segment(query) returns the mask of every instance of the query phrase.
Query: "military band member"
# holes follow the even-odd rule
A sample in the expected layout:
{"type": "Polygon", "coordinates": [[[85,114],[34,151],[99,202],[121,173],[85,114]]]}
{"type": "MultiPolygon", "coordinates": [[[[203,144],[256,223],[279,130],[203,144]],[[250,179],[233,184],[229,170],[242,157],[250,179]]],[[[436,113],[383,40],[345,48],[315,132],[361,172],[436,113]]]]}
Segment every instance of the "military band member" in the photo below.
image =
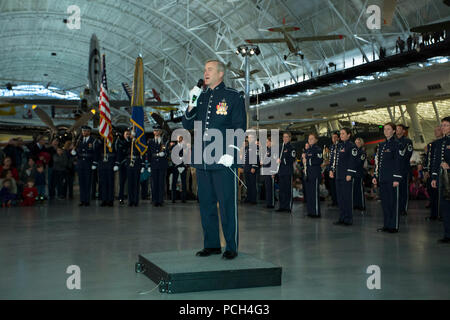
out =
{"type": "Polygon", "coordinates": [[[340,138],[341,142],[337,145],[336,155],[335,172],[331,171],[329,176],[336,179],[336,187],[339,210],[340,210],[340,216],[338,221],[333,224],[338,225],[351,226],[353,223],[353,178],[356,174],[356,167],[355,158],[357,155],[357,146],[352,142],[350,140],[352,134],[350,128],[343,128],[340,132],[340,138]]]}
{"type": "Polygon", "coordinates": [[[141,154],[138,148],[134,144],[132,141],[127,151],[126,164],[127,171],[128,189],[128,206],[130,207],[139,205],[140,191],[140,176],[144,169],[141,154]]]}
{"type": "Polygon", "coordinates": [[[444,237],[438,241],[444,243],[450,243],[450,115],[441,120],[441,126],[443,137],[436,141],[434,156],[432,163],[432,187],[439,190],[439,205],[444,224],[444,237]]]}
{"type": "Polygon", "coordinates": [[[393,123],[389,123],[384,126],[384,133],[386,140],[379,144],[376,156],[376,163],[375,176],[372,181],[374,185],[378,185],[379,189],[384,218],[384,224],[383,228],[380,228],[376,231],[380,231],[392,233],[397,233],[399,229],[399,185],[402,178],[401,171],[402,173],[402,166],[404,162],[403,158],[404,154],[398,142],[395,138],[396,125],[393,123]]]}
{"type": "MultiPolygon", "coordinates": [[[[201,141],[195,141],[196,146],[201,143],[203,151],[211,144],[210,137],[210,129],[219,130],[223,138],[223,151],[219,161],[209,164],[204,160],[193,162],[196,169],[201,218],[204,238],[204,248],[195,255],[203,257],[221,253],[221,244],[219,234],[219,222],[217,210],[217,202],[219,203],[222,228],[226,244],[225,252],[221,256],[225,259],[235,259],[238,254],[238,208],[237,197],[238,193],[237,160],[239,156],[233,148],[229,148],[226,144],[226,129],[246,131],[246,114],[243,96],[236,90],[226,87],[223,81],[226,66],[221,62],[216,60],[211,60],[205,63],[204,78],[205,90],[200,89],[199,86],[193,88],[190,93],[190,103],[183,120],[183,127],[188,130],[193,130],[195,121],[201,122],[203,138],[201,141]]],[[[232,146],[239,149],[235,140],[232,146]]]]}
{"type": "Polygon", "coordinates": [[[413,144],[411,140],[405,136],[407,133],[406,128],[403,124],[398,124],[396,127],[396,137],[400,145],[400,152],[404,154],[402,158],[404,162],[402,166],[402,173],[401,171],[402,179],[400,182],[399,189],[399,211],[401,215],[407,215],[408,204],[409,200],[409,182],[411,175],[411,170],[410,161],[413,151],[413,144]]]}
{"type": "Polygon", "coordinates": [[[258,147],[256,143],[256,137],[253,131],[248,135],[248,142],[245,147],[243,156],[244,158],[244,172],[245,180],[247,188],[247,197],[244,202],[252,204],[257,204],[257,179],[259,172],[259,157],[258,153],[259,153],[258,147]],[[256,162],[253,162],[251,158],[255,156],[256,154],[256,162]]]}
{"type": "Polygon", "coordinates": [[[91,189],[92,183],[92,171],[96,169],[97,163],[94,158],[95,151],[96,147],[96,139],[91,136],[91,128],[88,126],[82,126],[82,135],[76,149],[72,151],[72,155],[77,155],[77,167],[80,190],[80,202],[79,206],[89,206],[90,204],[91,189]]]}
{"type": "Polygon", "coordinates": [[[317,145],[318,137],[314,132],[308,135],[308,142],[305,146],[305,153],[302,154],[303,163],[306,168],[305,176],[306,192],[307,216],[314,218],[321,218],[320,205],[320,193],[319,189],[322,178],[322,173],[321,166],[323,162],[323,150],[317,145]]]}
{"type": "MultiPolygon", "coordinates": [[[[182,203],[186,203],[186,199],[187,183],[186,185],[187,170],[188,166],[182,158],[190,158],[189,153],[189,149],[188,151],[187,145],[183,140],[183,136],[177,136],[177,144],[180,148],[180,152],[175,156],[179,156],[179,164],[174,164],[172,172],[172,181],[171,190],[172,194],[171,199],[172,197],[172,203],[176,203],[176,194],[178,177],[182,178],[181,179],[181,199],[182,203]],[[183,156],[188,155],[187,157],[183,156]]],[[[174,145],[170,151],[171,155],[173,148],[177,145],[174,145]]]]}
{"type": "Polygon", "coordinates": [[[169,152],[168,147],[168,142],[162,135],[162,129],[159,125],[155,125],[153,133],[154,133],[154,138],[148,141],[149,150],[151,157],[151,182],[152,202],[155,207],[163,206],[164,199],[164,195],[166,191],[166,175],[168,167],[168,156],[169,152]]]}
{"type": "Polygon", "coordinates": [[[271,143],[271,137],[267,137],[266,146],[266,153],[261,155],[261,174],[263,178],[264,182],[265,190],[266,208],[273,209],[275,206],[275,195],[274,184],[275,172],[271,171],[272,148],[271,143]]]}
{"type": "Polygon", "coordinates": [[[432,179],[431,178],[432,162],[435,157],[436,147],[437,141],[442,138],[442,131],[441,126],[437,126],[434,131],[436,139],[432,142],[427,145],[427,150],[426,154],[424,170],[426,171],[427,181],[427,189],[429,193],[430,197],[430,216],[425,219],[432,221],[436,220],[441,216],[439,208],[439,194],[438,189],[431,186],[432,179]]]}
{"type": "Polygon", "coordinates": [[[119,196],[118,196],[120,204],[124,204],[125,194],[125,186],[127,179],[127,167],[126,163],[132,141],[131,140],[131,128],[127,128],[123,133],[123,136],[115,141],[115,149],[117,154],[116,161],[116,165],[114,168],[115,171],[119,171],[119,196]]]}
{"type": "Polygon", "coordinates": [[[95,156],[96,161],[98,164],[99,186],[99,199],[102,201],[100,206],[103,207],[108,206],[112,207],[114,200],[114,167],[116,164],[116,152],[114,148],[114,142],[110,151],[108,147],[105,148],[105,143],[104,139],[99,139],[97,145],[95,156]]]}
{"type": "Polygon", "coordinates": [[[279,209],[275,212],[292,212],[293,198],[293,187],[292,182],[293,178],[294,164],[296,160],[296,152],[294,148],[291,143],[291,132],[287,132],[283,134],[283,142],[280,149],[279,158],[277,162],[279,166],[278,172],[279,186],[279,209]]]}
{"type": "Polygon", "coordinates": [[[364,140],[361,138],[355,138],[355,144],[358,150],[356,162],[357,167],[356,168],[356,173],[354,177],[353,202],[353,207],[358,210],[365,211],[366,206],[365,202],[364,183],[364,179],[365,171],[364,167],[367,157],[366,152],[364,148],[364,140]]]}
{"type": "Polygon", "coordinates": [[[339,142],[339,133],[335,132],[333,132],[331,137],[332,141],[332,143],[329,148],[330,152],[329,163],[327,167],[327,171],[329,175],[330,191],[332,202],[329,206],[336,206],[338,205],[337,200],[336,183],[336,179],[335,178],[331,178],[331,176],[335,176],[335,166],[337,153],[336,151],[337,149],[337,145],[339,142]],[[333,172],[334,174],[330,176],[329,172],[333,172]]]}

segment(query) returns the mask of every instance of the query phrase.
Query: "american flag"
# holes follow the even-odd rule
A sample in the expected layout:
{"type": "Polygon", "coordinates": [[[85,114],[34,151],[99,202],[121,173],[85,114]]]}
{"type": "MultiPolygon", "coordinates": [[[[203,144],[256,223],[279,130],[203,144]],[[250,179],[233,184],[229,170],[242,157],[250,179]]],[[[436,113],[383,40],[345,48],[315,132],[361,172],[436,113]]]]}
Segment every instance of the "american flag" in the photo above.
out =
{"type": "Polygon", "coordinates": [[[99,132],[101,136],[105,139],[108,148],[112,153],[112,146],[113,140],[111,120],[111,116],[109,102],[106,75],[105,59],[105,55],[103,55],[103,61],[102,82],[100,88],[99,105],[100,119],[99,132]]]}

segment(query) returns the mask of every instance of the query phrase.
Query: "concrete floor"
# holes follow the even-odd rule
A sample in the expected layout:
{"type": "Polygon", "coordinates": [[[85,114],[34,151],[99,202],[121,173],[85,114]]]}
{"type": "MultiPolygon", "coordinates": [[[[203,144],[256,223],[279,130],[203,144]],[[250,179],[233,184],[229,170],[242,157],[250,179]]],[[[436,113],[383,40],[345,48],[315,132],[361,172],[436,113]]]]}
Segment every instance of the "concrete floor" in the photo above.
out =
{"type": "Polygon", "coordinates": [[[259,206],[240,206],[240,250],[283,267],[282,286],[167,295],[155,290],[146,294],[139,294],[153,289],[156,285],[143,275],[135,273],[134,267],[138,254],[162,251],[202,249],[202,233],[197,202],[167,204],[162,208],[153,208],[147,200],[137,208],[120,207],[104,208],[94,206],[78,208],[77,202],[56,202],[38,207],[0,209],[0,299],[250,299],[450,299],[450,246],[436,243],[443,233],[441,222],[427,222],[423,219],[429,214],[424,202],[410,202],[409,216],[401,218],[400,234],[377,233],[375,229],[383,224],[380,203],[373,201],[368,203],[368,213],[363,217],[357,212],[352,227],[333,226],[339,212],[335,209],[324,208],[322,219],[311,219],[304,217],[305,209],[303,203],[295,203],[293,215],[277,213],[259,206]],[[66,270],[69,265],[78,265],[81,269],[81,290],[68,290],[66,286],[67,275],[66,270]],[[381,270],[381,290],[369,290],[366,283],[369,276],[366,272],[369,265],[378,265],[381,270]]]}

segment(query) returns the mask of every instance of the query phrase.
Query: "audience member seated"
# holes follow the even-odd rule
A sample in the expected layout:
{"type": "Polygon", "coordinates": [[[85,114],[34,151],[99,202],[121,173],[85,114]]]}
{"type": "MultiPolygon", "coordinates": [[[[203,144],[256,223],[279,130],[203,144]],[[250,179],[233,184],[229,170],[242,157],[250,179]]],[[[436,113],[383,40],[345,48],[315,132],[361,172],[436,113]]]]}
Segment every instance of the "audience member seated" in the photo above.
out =
{"type": "Polygon", "coordinates": [[[8,207],[15,205],[17,195],[16,194],[12,192],[12,180],[14,179],[3,179],[1,183],[0,197],[0,201],[2,205],[3,208],[8,207]]]}

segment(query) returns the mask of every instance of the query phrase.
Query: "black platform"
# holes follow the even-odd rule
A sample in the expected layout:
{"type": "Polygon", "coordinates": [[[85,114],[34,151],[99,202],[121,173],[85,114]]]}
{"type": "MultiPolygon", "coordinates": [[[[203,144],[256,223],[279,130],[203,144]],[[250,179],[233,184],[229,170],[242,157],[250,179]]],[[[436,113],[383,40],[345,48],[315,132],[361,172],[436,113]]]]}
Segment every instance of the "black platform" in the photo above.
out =
{"type": "Polygon", "coordinates": [[[243,288],[270,286],[277,286],[281,285],[281,280],[282,268],[271,263],[257,259],[247,254],[239,252],[239,256],[232,260],[224,260],[221,255],[214,255],[207,257],[199,257],[195,256],[195,251],[174,251],[139,255],[139,262],[143,269],[143,273],[154,282],[159,285],[160,292],[167,293],[176,293],[243,288]]]}

